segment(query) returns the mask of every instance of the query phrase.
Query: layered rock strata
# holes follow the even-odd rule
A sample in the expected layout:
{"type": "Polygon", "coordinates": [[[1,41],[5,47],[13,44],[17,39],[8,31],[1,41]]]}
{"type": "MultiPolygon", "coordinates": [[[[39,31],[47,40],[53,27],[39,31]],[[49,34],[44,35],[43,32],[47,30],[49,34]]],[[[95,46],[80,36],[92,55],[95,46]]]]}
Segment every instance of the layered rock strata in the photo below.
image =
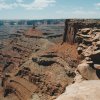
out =
{"type": "Polygon", "coordinates": [[[81,20],[75,19],[77,20],[71,19],[66,19],[65,24],[65,29],[63,37],[63,42],[75,43],[73,42],[75,42],[75,38],[76,34],[77,33],[79,29],[86,28],[91,28],[95,27],[100,28],[100,21],[96,20],[87,20],[89,19],[85,20],[81,20]]]}
{"type": "MultiPolygon", "coordinates": [[[[98,29],[99,25],[98,22],[93,21],[89,20],[67,20],[67,28],[65,28],[64,41],[64,42],[67,41],[67,43],[63,43],[62,45],[57,42],[52,42],[47,39],[42,32],[32,28],[27,31],[23,32],[22,35],[19,36],[13,39],[5,41],[0,45],[0,84],[1,82],[0,93],[1,91],[0,98],[2,100],[12,100],[23,100],[27,100],[31,99],[36,100],[53,100],[59,96],[59,95],[65,91],[65,87],[71,84],[75,83],[75,84],[71,86],[70,85],[68,89],[66,88],[67,93],[71,96],[71,92],[69,94],[69,91],[73,91],[74,90],[69,88],[74,86],[75,91],[77,94],[74,98],[72,94],[72,97],[65,97],[70,100],[81,99],[85,100],[86,96],[91,100],[90,94],[86,95],[83,90],[87,88],[88,87],[89,92],[91,89],[91,85],[89,88],[90,82],[93,87],[93,91],[91,91],[92,97],[92,98],[96,98],[96,96],[92,93],[95,92],[98,87],[99,90],[99,83],[100,82],[96,81],[83,82],[81,81],[86,80],[99,80],[100,76],[100,59],[99,61],[100,54],[99,49],[100,51],[100,29],[98,29]],[[78,44],[71,45],[70,43],[74,43],[75,40],[78,44]],[[91,27],[91,28],[87,28],[81,29],[83,27],[91,27]],[[98,83],[95,87],[94,83],[96,82],[98,83]],[[76,90],[75,88],[79,88],[79,90],[76,90]],[[93,27],[94,27],[97,26],[97,28],[92,28],[93,27]],[[82,82],[80,84],[77,82],[82,82]],[[82,94],[78,94],[79,93],[83,93],[82,94]],[[85,85],[84,87],[82,86],[85,85]]],[[[97,95],[97,99],[95,100],[99,100],[99,93],[95,95],[97,95]]],[[[58,39],[60,38],[56,37],[55,41],[60,40],[58,39]]],[[[57,100],[63,100],[62,97],[60,99],[58,98],[57,100]]]]}
{"type": "Polygon", "coordinates": [[[77,70],[82,76],[84,78],[88,80],[89,79],[99,79],[100,77],[100,29],[92,28],[94,29],[90,28],[87,28],[79,30],[78,34],[77,32],[77,36],[76,39],[77,37],[78,46],[77,50],[80,58],[82,60],[80,64],[78,66],[77,70]]]}
{"type": "Polygon", "coordinates": [[[70,46],[72,45],[67,44],[59,45],[61,44],[56,44],[52,42],[48,41],[48,39],[44,38],[42,32],[41,32],[36,29],[29,29],[29,30],[23,33],[22,34],[22,35],[13,39],[6,41],[2,42],[3,46],[0,50],[0,71],[1,77],[0,75],[1,86],[1,90],[0,99],[5,100],[5,99],[10,100],[11,100],[12,97],[12,100],[26,100],[37,97],[38,98],[41,100],[52,100],[59,95],[64,92],[66,86],[72,83],[75,76],[75,69],[78,63],[77,60],[77,54],[76,45],[70,46]]]}
{"type": "MultiPolygon", "coordinates": [[[[100,76],[100,29],[98,28],[99,26],[98,27],[94,27],[94,25],[97,26],[93,23],[88,25],[92,28],[86,28],[79,29],[77,33],[75,33],[76,35],[75,39],[78,45],[77,46],[78,58],[80,63],[79,64],[76,69],[75,74],[76,72],[76,75],[74,79],[74,84],[70,85],[67,87],[66,88],[65,92],[56,99],[54,100],[68,100],[66,99],[71,100],[99,100],[100,96],[100,91],[99,93],[100,87],[100,80],[99,82],[100,76]]],[[[68,42],[70,41],[67,38],[68,42]]],[[[71,41],[71,42],[73,41],[69,38],[71,41]]],[[[98,25],[100,25],[99,23],[98,25]]],[[[85,28],[86,26],[87,26],[86,24],[85,28]]]]}

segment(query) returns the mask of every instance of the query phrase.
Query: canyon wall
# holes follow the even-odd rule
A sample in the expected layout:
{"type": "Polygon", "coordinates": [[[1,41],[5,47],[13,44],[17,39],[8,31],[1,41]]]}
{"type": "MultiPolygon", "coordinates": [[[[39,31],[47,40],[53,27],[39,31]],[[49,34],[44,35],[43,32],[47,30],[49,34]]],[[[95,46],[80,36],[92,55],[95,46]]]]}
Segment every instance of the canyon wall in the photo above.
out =
{"type": "Polygon", "coordinates": [[[95,27],[100,28],[100,20],[96,20],[90,19],[92,20],[88,19],[79,19],[81,20],[77,19],[66,19],[65,24],[65,29],[63,37],[63,42],[75,43],[73,42],[75,42],[75,38],[76,34],[77,33],[79,29],[86,28],[91,28],[95,27]]]}
{"type": "Polygon", "coordinates": [[[71,43],[75,41],[71,41],[75,39],[76,39],[77,46],[77,50],[78,54],[79,64],[76,68],[75,75],[76,73],[73,84],[67,86],[65,92],[62,94],[56,99],[54,100],[99,100],[100,98],[100,91],[99,93],[100,85],[100,80],[99,82],[100,76],[100,24],[98,20],[97,24],[93,22],[90,23],[90,21],[88,24],[86,19],[84,24],[83,21],[79,24],[79,22],[78,21],[78,26],[72,27],[73,26],[71,25],[76,22],[71,22],[70,21],[66,24],[65,31],[66,39],[65,37],[64,37],[66,41],[71,43]],[[79,32],[74,33],[76,36],[74,38],[72,37],[74,30],[80,28],[80,27],[83,29],[76,30],[79,32]],[[73,31],[71,31],[66,29],[70,27],[73,28],[73,31]],[[69,33],[66,34],[66,32],[67,32],[69,33]],[[72,23],[70,24],[68,23],[72,23]]]}
{"type": "Polygon", "coordinates": [[[34,99],[39,98],[35,100],[52,100],[62,93],[64,92],[66,86],[72,83],[75,76],[74,70],[77,65],[78,65],[77,58],[77,54],[76,45],[68,45],[64,44],[62,45],[58,42],[63,40],[62,39],[60,40],[58,35],[51,33],[53,34],[50,34],[51,30],[47,33],[43,33],[37,29],[29,28],[31,29],[25,30],[16,30],[20,33],[20,36],[16,37],[13,39],[9,39],[2,42],[3,47],[1,47],[0,52],[0,82],[1,80],[0,89],[0,100],[28,100],[32,98],[34,99]]]}
{"type": "MultiPolygon", "coordinates": [[[[99,61],[100,53],[100,28],[99,30],[100,24],[99,20],[69,20],[67,19],[65,23],[65,31],[63,41],[64,42],[61,46],[61,41],[60,43],[58,42],[63,40],[59,38],[59,34],[51,34],[51,28],[49,32],[42,33],[40,30],[31,28],[26,31],[27,30],[16,30],[21,34],[13,39],[7,40],[2,42],[2,45],[0,51],[0,82],[1,80],[0,89],[0,100],[31,100],[29,99],[38,100],[53,100],[63,93],[67,87],[67,86],[71,84],[80,82],[84,80],[99,80],[100,76],[100,59],[99,61]],[[73,45],[69,44],[71,43],[75,43],[73,42],[77,42],[73,45]]],[[[85,86],[83,87],[87,88],[89,84],[90,88],[89,87],[88,91],[92,89],[91,88],[90,84],[96,89],[95,83],[97,83],[97,81],[92,81],[90,82],[82,83],[82,87],[85,83],[85,86]],[[92,84],[90,83],[92,82],[94,83],[92,84]]],[[[75,84],[75,88],[76,88],[81,84],[75,84]]],[[[98,82],[98,89],[100,88],[99,86],[100,82],[98,82]]],[[[59,100],[64,100],[62,99],[56,99],[59,100]]],[[[70,100],[75,100],[73,99],[67,99],[70,100]]],[[[85,100],[81,98],[80,100],[85,100]]],[[[80,92],[80,89],[79,91],[76,92],[80,92]]],[[[90,93],[89,96],[91,95],[90,93]]]]}

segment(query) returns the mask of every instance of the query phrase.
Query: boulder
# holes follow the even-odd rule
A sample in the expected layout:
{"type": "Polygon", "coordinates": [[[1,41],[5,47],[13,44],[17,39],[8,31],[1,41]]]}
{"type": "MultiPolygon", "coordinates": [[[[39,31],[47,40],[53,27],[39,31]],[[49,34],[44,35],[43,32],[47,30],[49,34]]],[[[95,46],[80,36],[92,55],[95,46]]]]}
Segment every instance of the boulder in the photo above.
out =
{"type": "Polygon", "coordinates": [[[93,41],[99,41],[100,39],[100,32],[98,33],[97,33],[95,37],[94,36],[93,41]]]}
{"type": "Polygon", "coordinates": [[[100,64],[94,64],[94,68],[100,70],[100,64]]]}
{"type": "Polygon", "coordinates": [[[96,80],[91,80],[89,81],[84,81],[80,83],[76,83],[67,87],[66,86],[66,91],[56,99],[54,100],[100,100],[100,91],[99,93],[100,89],[100,81],[96,80]]]}
{"type": "Polygon", "coordinates": [[[80,73],[83,78],[87,80],[94,79],[98,79],[97,75],[96,74],[96,70],[95,70],[86,62],[83,63],[78,65],[77,71],[80,73]]]}
{"type": "Polygon", "coordinates": [[[96,43],[97,47],[100,47],[100,41],[97,41],[96,43]]]}

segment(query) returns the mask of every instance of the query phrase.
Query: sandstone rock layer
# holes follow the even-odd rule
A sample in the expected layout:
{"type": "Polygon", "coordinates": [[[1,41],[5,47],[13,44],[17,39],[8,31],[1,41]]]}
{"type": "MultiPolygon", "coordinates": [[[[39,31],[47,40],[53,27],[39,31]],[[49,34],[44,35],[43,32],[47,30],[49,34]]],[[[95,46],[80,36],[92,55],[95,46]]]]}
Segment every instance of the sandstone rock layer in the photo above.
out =
{"type": "Polygon", "coordinates": [[[66,89],[65,94],[64,92],[61,96],[57,97],[59,98],[54,100],[100,100],[100,91],[99,93],[100,89],[100,81],[96,80],[92,80],[90,81],[84,81],[80,83],[76,83],[72,85],[68,85],[70,86],[66,87],[66,89]]]}

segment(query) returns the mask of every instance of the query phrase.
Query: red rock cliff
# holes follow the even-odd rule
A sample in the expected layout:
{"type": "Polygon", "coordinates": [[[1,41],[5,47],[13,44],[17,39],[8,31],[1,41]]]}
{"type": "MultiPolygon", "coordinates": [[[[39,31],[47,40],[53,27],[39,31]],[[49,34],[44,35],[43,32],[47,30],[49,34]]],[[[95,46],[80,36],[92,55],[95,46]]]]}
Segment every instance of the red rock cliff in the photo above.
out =
{"type": "Polygon", "coordinates": [[[86,20],[82,19],[81,20],[73,19],[66,19],[65,24],[65,29],[63,37],[63,42],[75,43],[73,42],[75,42],[75,38],[76,34],[77,33],[79,29],[86,28],[100,27],[100,21],[95,20],[91,20],[85,19],[86,20]]]}

